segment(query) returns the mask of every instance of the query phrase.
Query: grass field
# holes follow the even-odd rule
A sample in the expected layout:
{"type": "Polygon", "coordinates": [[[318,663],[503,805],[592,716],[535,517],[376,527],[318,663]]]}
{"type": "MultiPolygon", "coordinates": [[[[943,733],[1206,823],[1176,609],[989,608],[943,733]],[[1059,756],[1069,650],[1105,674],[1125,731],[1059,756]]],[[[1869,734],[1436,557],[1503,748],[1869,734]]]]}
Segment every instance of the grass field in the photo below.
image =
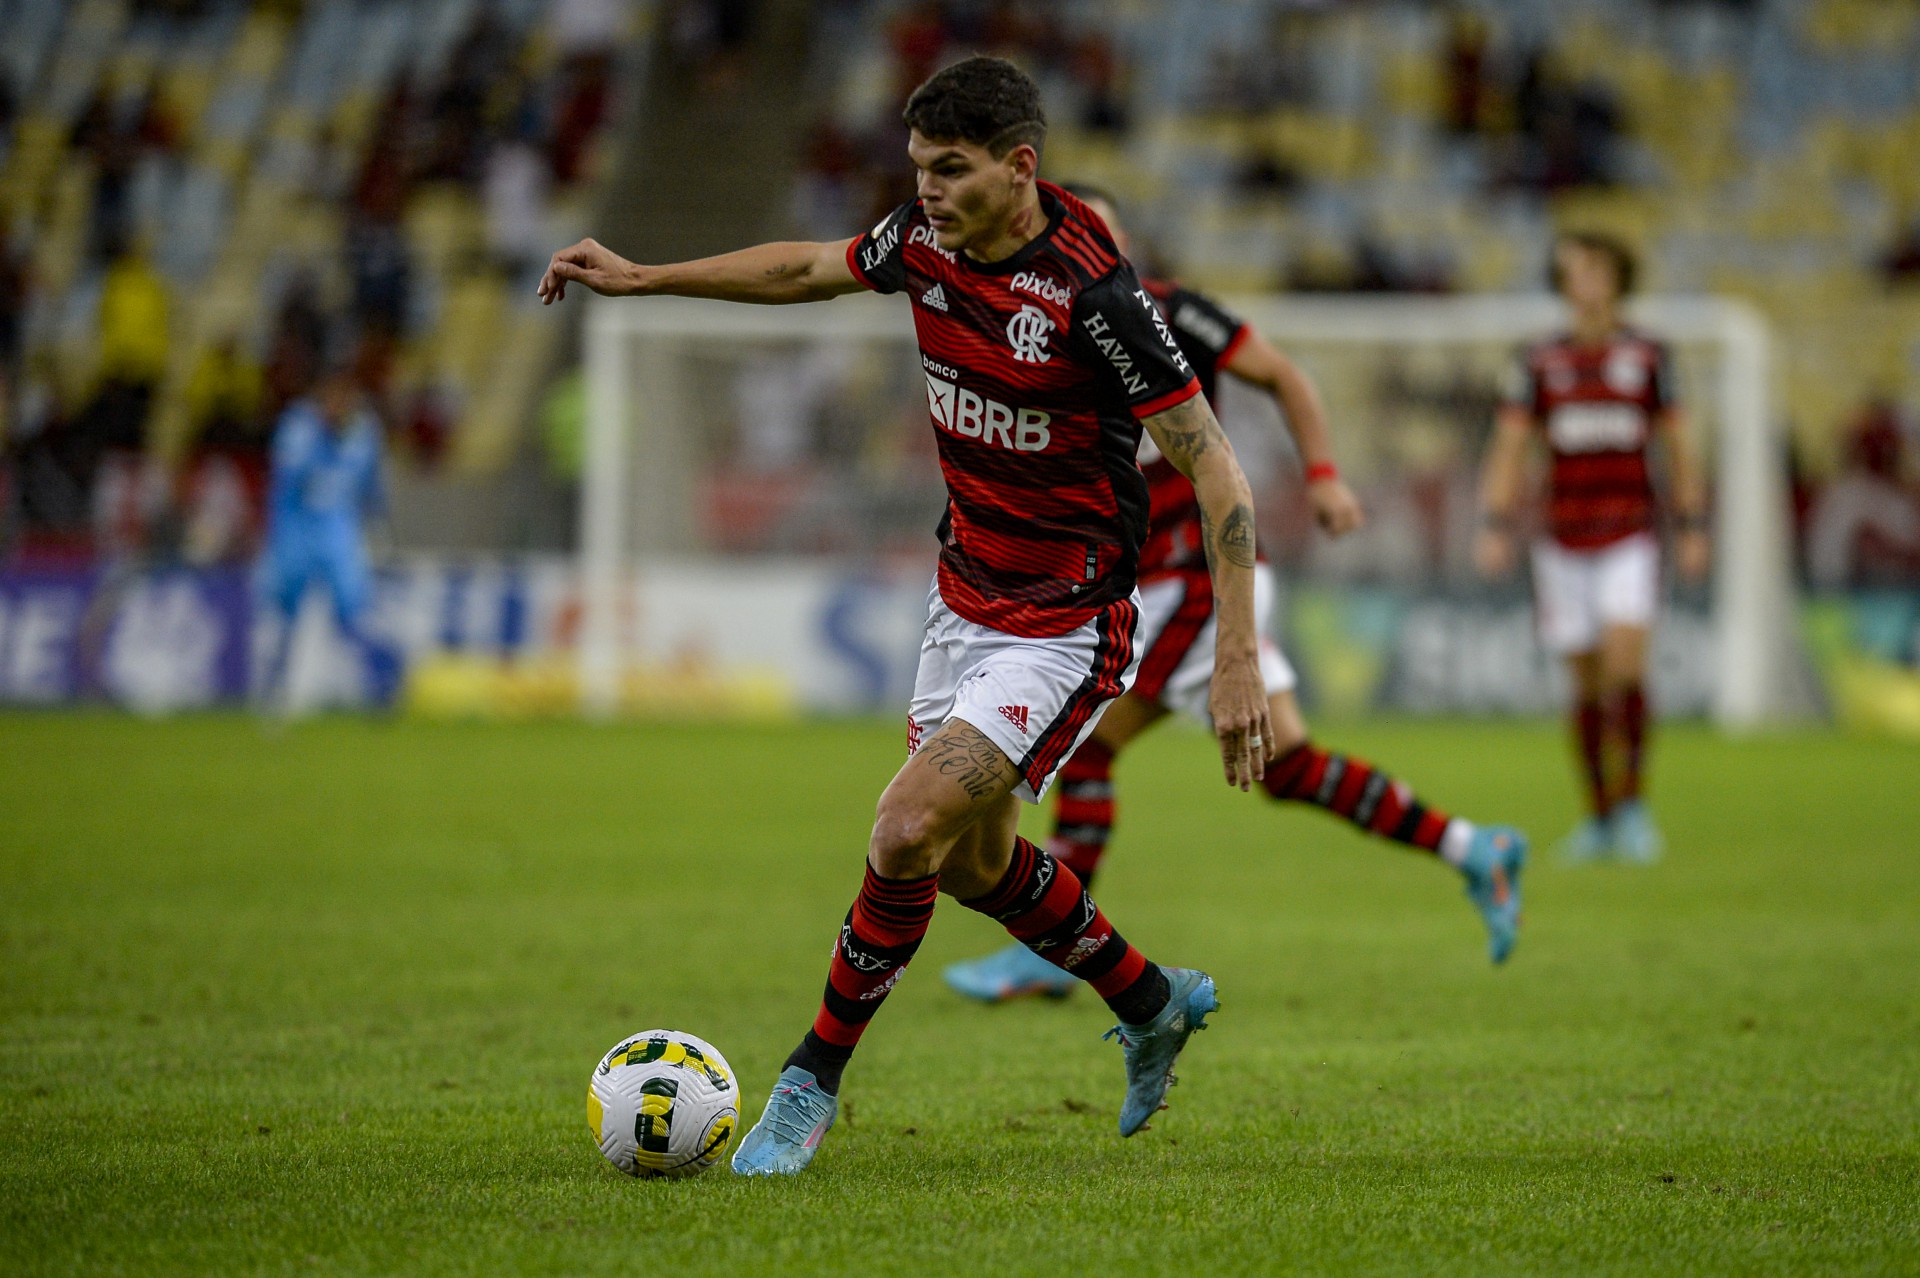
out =
{"type": "MultiPolygon", "coordinates": [[[[0,717],[0,1273],[473,1273],[1707,1273],[1920,1273],[1920,750],[1815,735],[1730,744],[1697,729],[1659,739],[1655,798],[1674,847],[1659,867],[1564,869],[1537,855],[1520,950],[1505,970],[1488,968],[1480,928],[1450,873],[1324,818],[1225,791],[1203,740],[1176,731],[1146,741],[1123,766],[1122,830],[1100,896],[1116,923],[1151,955],[1212,970],[1226,1005],[1184,1063],[1174,1108],[1136,1140],[1114,1134],[1121,1066],[1098,1001],[964,1007],[938,981],[939,964],[1000,943],[991,924],[949,904],[848,1072],[844,1119],[801,1180],[633,1182],[603,1164],[584,1128],[589,1068],[624,1032],[669,1025],[710,1038],[744,1076],[749,1122],[817,1000],[830,940],[857,884],[870,806],[901,752],[893,723],[773,728],[387,725],[324,720],[269,740],[244,720],[0,717]]],[[[1576,815],[1561,738],[1547,725],[1373,724],[1322,734],[1392,767],[1440,804],[1513,820],[1550,842],[1576,815]]]]}

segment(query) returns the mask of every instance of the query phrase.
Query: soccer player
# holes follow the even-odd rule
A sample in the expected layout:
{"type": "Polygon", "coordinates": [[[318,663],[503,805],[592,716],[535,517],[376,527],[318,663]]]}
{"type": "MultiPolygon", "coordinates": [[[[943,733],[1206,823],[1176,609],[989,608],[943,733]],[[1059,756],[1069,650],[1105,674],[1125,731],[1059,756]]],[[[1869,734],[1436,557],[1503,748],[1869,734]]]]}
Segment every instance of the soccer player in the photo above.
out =
{"type": "Polygon", "coordinates": [[[1663,841],[1643,802],[1642,774],[1649,723],[1644,683],[1649,639],[1659,595],[1657,504],[1647,456],[1656,436],[1665,442],[1679,532],[1675,545],[1676,567],[1689,579],[1704,578],[1710,563],[1703,479],[1675,393],[1667,350],[1661,343],[1624,325],[1619,306],[1633,284],[1636,261],[1623,243],[1598,233],[1562,236],[1553,247],[1549,278],[1571,309],[1571,330],[1525,351],[1500,414],[1481,478],[1484,525],[1475,551],[1481,571],[1495,578],[1511,572],[1516,556],[1514,532],[1530,441],[1540,432],[1550,452],[1546,535],[1531,548],[1536,612],[1542,643],[1565,658],[1574,690],[1573,722],[1592,812],[1561,845],[1574,861],[1613,856],[1644,862],[1658,857],[1663,841]]]}
{"type": "MultiPolygon", "coordinates": [[[[1141,565],[1142,620],[1137,642],[1143,654],[1139,677],[1062,769],[1050,852],[1088,884],[1104,856],[1116,820],[1113,762],[1131,741],[1175,710],[1204,719],[1214,643],[1213,598],[1199,548],[1202,523],[1191,483],[1145,442],[1140,456],[1152,496],[1151,530],[1141,565]]],[[[1427,807],[1402,783],[1356,758],[1326,750],[1311,740],[1294,692],[1295,672],[1265,631],[1276,588],[1264,558],[1256,566],[1256,604],[1261,633],[1261,666],[1278,753],[1262,781],[1272,798],[1317,806],[1373,833],[1434,855],[1459,869],[1488,929],[1490,955],[1503,962],[1514,944],[1526,840],[1506,827],[1478,826],[1427,807]]],[[[1145,280],[1210,400],[1221,370],[1274,397],[1306,466],[1308,498],[1320,527],[1337,537],[1358,528],[1364,520],[1359,504],[1337,473],[1320,396],[1305,373],[1243,321],[1205,295],[1169,282],[1145,280]]],[[[1017,945],[946,968],[945,979],[958,993],[990,1003],[1030,994],[1065,996],[1078,982],[1017,945]]],[[[1109,225],[1124,253],[1129,243],[1110,195],[1094,187],[1068,184],[1109,225]]]]}
{"type": "Polygon", "coordinates": [[[262,562],[263,595],[277,626],[259,698],[269,712],[286,713],[289,657],[299,610],[310,585],[319,584],[327,592],[338,628],[358,652],[375,704],[388,705],[397,689],[400,673],[399,658],[369,636],[364,626],[371,592],[364,538],[365,520],[384,512],[383,447],[379,423],[366,408],[353,372],[343,366],[326,372],[312,396],[289,404],[276,427],[271,448],[267,527],[262,562]]]}
{"type": "Polygon", "coordinates": [[[908,728],[909,757],[881,796],[868,848],[865,881],[839,933],[819,1014],[781,1073],[764,1113],[733,1158],[736,1172],[773,1175],[803,1170],[835,1116],[842,1072],[862,1034],[922,941],[939,891],[998,920],[1022,943],[1087,980],[1117,1016],[1127,1078],[1119,1132],[1131,1136],[1162,1106],[1175,1058],[1217,1003],[1211,977],[1150,962],[1109,923],[1073,873],[1016,832],[1019,801],[1039,803],[1058,769],[1133,678],[1139,598],[1134,584],[1149,500],[1135,457],[1142,426],[1196,485],[1220,615],[1212,707],[1227,783],[1245,788],[1260,780],[1273,738],[1260,681],[1254,610],[1253,513],[1249,486],[1184,357],[1100,219],[1072,195],[1037,178],[1046,123],[1036,86],[1010,62],[975,56],[944,69],[915,90],[903,112],[919,195],[849,242],[771,244],[686,264],[643,267],[588,241],[556,253],[539,289],[552,302],[574,281],[610,295],[680,294],[769,304],[821,300],[865,288],[910,298],[948,500],[908,728]]]}

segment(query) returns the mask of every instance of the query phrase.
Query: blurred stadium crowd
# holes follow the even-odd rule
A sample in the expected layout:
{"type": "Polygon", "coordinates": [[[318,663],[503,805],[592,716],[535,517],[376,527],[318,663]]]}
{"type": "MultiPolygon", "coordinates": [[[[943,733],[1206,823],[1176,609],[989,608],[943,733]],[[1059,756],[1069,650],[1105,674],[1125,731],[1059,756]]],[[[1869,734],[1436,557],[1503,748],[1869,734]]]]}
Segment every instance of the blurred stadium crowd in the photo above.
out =
{"type": "MultiPolygon", "coordinates": [[[[1871,0],[1508,0],[1478,4],[1181,0],[820,0],[806,98],[820,109],[793,158],[789,230],[823,238],[848,235],[912,192],[897,123],[903,95],[935,67],[969,49],[1007,53],[1037,72],[1051,108],[1048,173],[1097,181],[1120,194],[1151,266],[1212,290],[1389,293],[1534,290],[1557,227],[1612,229],[1640,248],[1651,292],[1735,294],[1761,306],[1776,334],[1804,568],[1820,584],[1920,583],[1920,8],[1871,0]]],[[[261,447],[275,415],[328,358],[350,358],[373,394],[405,471],[480,477],[541,456],[565,470],[569,435],[541,430],[570,390],[561,325],[538,323],[523,284],[548,250],[588,229],[624,105],[645,95],[643,51],[654,38],[707,66],[696,93],[771,91],[739,57],[770,0],[0,0],[0,416],[6,447],[0,541],[9,557],[94,554],[132,546],[202,562],[246,556],[256,529],[261,447]]],[[[774,427],[744,422],[715,472],[717,492],[847,446],[828,368],[814,408],[792,394],[774,427]]],[[[1478,454],[1491,387],[1406,390],[1407,397],[1450,397],[1456,470],[1478,454]]],[[[731,525],[743,503],[715,497],[710,541],[719,549],[783,549],[776,532],[731,525]]]]}
{"type": "Polygon", "coordinates": [[[521,301],[556,238],[578,233],[620,91],[615,54],[636,36],[636,6],[626,0],[434,0],[331,3],[296,0],[13,0],[0,14],[0,410],[7,456],[1,541],[13,556],[65,558],[132,549],[206,563],[249,556],[258,532],[265,448],[274,420],[331,362],[352,364],[410,470],[431,471],[455,460],[486,465],[513,435],[552,355],[521,301]]]}

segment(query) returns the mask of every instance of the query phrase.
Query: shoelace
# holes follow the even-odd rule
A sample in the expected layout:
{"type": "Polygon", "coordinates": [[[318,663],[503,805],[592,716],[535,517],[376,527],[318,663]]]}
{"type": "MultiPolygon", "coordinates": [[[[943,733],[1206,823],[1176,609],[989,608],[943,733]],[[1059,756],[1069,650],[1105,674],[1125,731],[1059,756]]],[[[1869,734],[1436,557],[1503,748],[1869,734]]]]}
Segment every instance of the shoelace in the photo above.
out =
{"type": "Polygon", "coordinates": [[[819,1119],[815,1118],[810,1121],[798,1121],[792,1116],[796,1110],[805,1118],[808,1106],[802,1095],[815,1085],[813,1083],[777,1088],[763,1118],[774,1133],[792,1142],[804,1142],[811,1134],[819,1119]],[[788,1098],[792,1098],[791,1103],[783,1104],[788,1098]]]}
{"type": "Polygon", "coordinates": [[[1115,1025],[1101,1036],[1104,1042],[1117,1036],[1123,1049],[1139,1046],[1140,1039],[1129,1036],[1128,1028],[1123,1022],[1115,1025]]]}

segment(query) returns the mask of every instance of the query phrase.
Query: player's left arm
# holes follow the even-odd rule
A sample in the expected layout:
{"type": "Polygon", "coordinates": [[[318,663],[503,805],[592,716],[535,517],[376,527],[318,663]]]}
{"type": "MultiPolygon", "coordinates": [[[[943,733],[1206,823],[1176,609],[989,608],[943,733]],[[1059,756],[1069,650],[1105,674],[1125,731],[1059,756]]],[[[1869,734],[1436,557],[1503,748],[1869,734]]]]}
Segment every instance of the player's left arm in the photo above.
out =
{"type": "Polygon", "coordinates": [[[1301,368],[1257,332],[1246,327],[1222,367],[1226,372],[1274,397],[1305,466],[1308,498],[1321,529],[1337,537],[1362,527],[1365,515],[1356,497],[1341,478],[1335,462],[1323,399],[1313,381],[1301,368]]]}
{"type": "Polygon", "coordinates": [[[1211,573],[1216,604],[1215,668],[1209,705],[1222,750],[1227,782],[1245,790],[1262,777],[1276,744],[1259,663],[1259,640],[1254,602],[1255,524],[1251,490],[1232,448],[1205,397],[1195,393],[1178,404],[1141,420],[1164,457],[1192,482],[1201,509],[1204,548],[1211,573]]]}
{"type": "Polygon", "coordinates": [[[1711,544],[1708,528],[1707,496],[1704,473],[1692,435],[1692,424],[1684,409],[1670,402],[1657,412],[1654,423],[1656,436],[1665,441],[1672,484],[1674,513],[1679,529],[1674,548],[1676,565],[1681,575],[1691,581],[1705,580],[1711,565],[1711,544]]]}

